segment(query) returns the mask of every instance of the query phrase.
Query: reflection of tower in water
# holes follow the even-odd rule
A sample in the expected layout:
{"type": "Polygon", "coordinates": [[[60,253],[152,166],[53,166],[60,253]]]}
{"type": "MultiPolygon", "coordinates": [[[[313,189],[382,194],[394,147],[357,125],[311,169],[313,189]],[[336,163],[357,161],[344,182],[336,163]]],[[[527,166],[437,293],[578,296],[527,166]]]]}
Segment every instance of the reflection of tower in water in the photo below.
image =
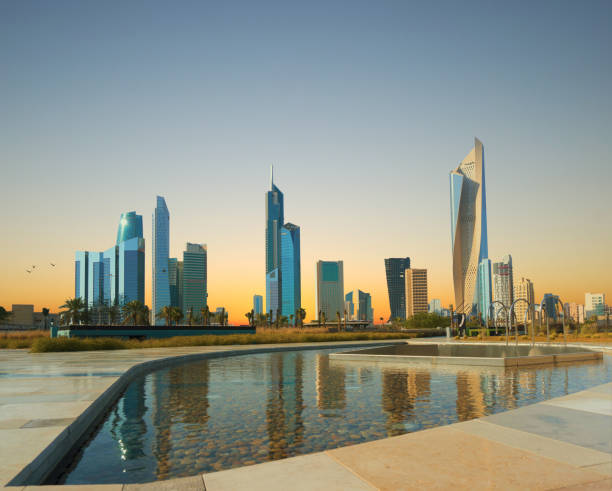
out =
{"type": "Polygon", "coordinates": [[[145,398],[144,379],[141,378],[129,384],[122,398],[122,403],[116,406],[114,417],[111,421],[111,428],[110,432],[119,445],[122,461],[130,461],[144,456],[144,439],[147,429],[144,417],[147,410],[145,403],[145,398]]]}
{"type": "Polygon", "coordinates": [[[304,407],[303,400],[303,370],[304,362],[302,354],[291,353],[287,354],[278,353],[271,356],[270,371],[271,381],[267,396],[266,419],[269,442],[268,460],[277,460],[294,454],[294,449],[302,444],[304,429],[302,413],[304,407]]]}
{"type": "Polygon", "coordinates": [[[330,366],[330,359],[328,355],[317,355],[316,362],[316,377],[317,405],[319,409],[344,409],[346,406],[346,399],[345,380],[346,376],[344,367],[338,366],[330,366]]]}
{"type": "Polygon", "coordinates": [[[456,376],[456,381],[457,395],[456,404],[457,414],[459,421],[464,421],[485,415],[486,409],[485,397],[482,387],[483,382],[480,373],[476,372],[472,372],[459,371],[456,376]]]}
{"type": "Polygon", "coordinates": [[[382,374],[382,407],[387,415],[385,427],[389,436],[399,435],[406,432],[406,420],[414,415],[414,410],[417,398],[430,395],[430,373],[426,371],[409,370],[409,371],[399,371],[384,370],[382,374]]]}
{"type": "Polygon", "coordinates": [[[173,424],[180,428],[181,433],[180,438],[175,438],[175,445],[177,440],[187,445],[192,444],[200,438],[208,420],[208,387],[210,374],[208,360],[187,366],[177,366],[164,371],[152,372],[153,386],[156,391],[152,398],[152,416],[156,430],[153,450],[157,463],[156,476],[158,480],[167,479],[172,466],[173,438],[173,424]]]}

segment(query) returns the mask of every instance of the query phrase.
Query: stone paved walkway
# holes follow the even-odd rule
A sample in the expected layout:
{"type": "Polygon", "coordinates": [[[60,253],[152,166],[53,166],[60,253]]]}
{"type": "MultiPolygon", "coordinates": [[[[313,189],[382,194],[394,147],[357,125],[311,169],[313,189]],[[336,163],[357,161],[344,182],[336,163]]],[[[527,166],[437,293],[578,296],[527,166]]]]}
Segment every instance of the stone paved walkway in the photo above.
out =
{"type": "MultiPolygon", "coordinates": [[[[141,485],[65,486],[61,489],[124,490],[155,489],[259,490],[297,490],[328,489],[332,490],[471,489],[612,489],[612,382],[577,393],[475,420],[323,452],[187,478],[141,485]]],[[[5,484],[35,457],[126,370],[138,363],[159,358],[211,351],[254,348],[248,347],[177,348],[167,349],[33,355],[23,351],[0,351],[0,483],[5,484]]],[[[11,489],[60,489],[58,486],[11,487],[11,489]]]]}

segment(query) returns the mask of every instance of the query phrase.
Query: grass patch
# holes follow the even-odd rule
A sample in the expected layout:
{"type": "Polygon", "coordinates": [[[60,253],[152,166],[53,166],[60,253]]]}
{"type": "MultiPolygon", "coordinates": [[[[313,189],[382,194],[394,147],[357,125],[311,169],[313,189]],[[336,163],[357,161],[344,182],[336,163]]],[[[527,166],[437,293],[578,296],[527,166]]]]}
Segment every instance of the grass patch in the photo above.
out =
{"type": "Polygon", "coordinates": [[[58,338],[52,339],[47,337],[35,339],[31,344],[31,351],[36,353],[49,352],[88,351],[127,349],[174,347],[230,345],[265,344],[276,344],[318,342],[353,341],[370,340],[404,339],[416,336],[401,333],[350,332],[330,333],[297,332],[293,331],[283,332],[269,331],[255,334],[182,336],[162,339],[134,340],[125,340],[114,338],[58,338]]]}
{"type": "Polygon", "coordinates": [[[0,349],[19,349],[30,348],[35,339],[43,337],[48,337],[49,335],[48,331],[38,330],[30,330],[26,331],[12,331],[0,332],[0,349]]]}

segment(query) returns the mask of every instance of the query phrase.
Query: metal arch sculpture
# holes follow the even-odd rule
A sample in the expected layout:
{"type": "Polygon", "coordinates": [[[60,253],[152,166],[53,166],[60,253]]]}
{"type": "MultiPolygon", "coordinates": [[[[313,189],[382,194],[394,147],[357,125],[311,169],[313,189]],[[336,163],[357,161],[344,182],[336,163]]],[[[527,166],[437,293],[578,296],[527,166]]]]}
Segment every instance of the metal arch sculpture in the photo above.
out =
{"type": "MultiPolygon", "coordinates": [[[[494,327],[497,334],[497,326],[496,322],[498,315],[502,309],[506,311],[506,315],[508,310],[504,303],[498,300],[493,300],[490,305],[489,308],[490,312],[489,313],[490,315],[492,310],[492,316],[494,327]],[[501,306],[497,311],[496,313],[494,308],[495,304],[500,304],[501,306]]],[[[507,330],[507,325],[506,328],[507,330]]]]}
{"type": "MultiPolygon", "coordinates": [[[[514,307],[517,303],[522,301],[526,303],[528,307],[525,311],[525,326],[527,323],[528,313],[531,305],[530,302],[523,298],[518,298],[512,302],[508,315],[508,322],[511,331],[512,323],[512,316],[514,309],[514,307]]],[[[515,345],[518,346],[518,324],[517,322],[515,332],[516,338],[515,345]]],[[[508,330],[506,333],[506,347],[508,344],[508,330]]]]}

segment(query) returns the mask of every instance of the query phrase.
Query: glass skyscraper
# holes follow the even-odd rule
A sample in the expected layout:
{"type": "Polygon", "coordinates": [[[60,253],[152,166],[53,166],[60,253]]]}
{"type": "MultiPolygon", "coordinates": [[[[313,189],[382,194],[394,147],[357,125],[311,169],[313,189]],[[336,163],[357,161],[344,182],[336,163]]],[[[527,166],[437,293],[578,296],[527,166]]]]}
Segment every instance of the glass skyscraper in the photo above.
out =
{"type": "Polygon", "coordinates": [[[75,298],[81,298],[88,306],[88,270],[89,266],[88,259],[89,251],[77,251],[75,254],[75,298]]]}
{"type": "Polygon", "coordinates": [[[502,258],[502,261],[493,263],[492,265],[493,285],[493,298],[495,301],[499,301],[509,308],[513,301],[514,295],[513,270],[512,259],[511,255],[507,255],[502,258]]]}
{"type": "Polygon", "coordinates": [[[388,291],[390,307],[390,319],[394,319],[398,318],[402,319],[406,319],[406,303],[405,280],[405,270],[410,268],[410,258],[385,258],[385,268],[388,291]]]}
{"type": "Polygon", "coordinates": [[[253,298],[253,310],[255,315],[262,314],[263,312],[263,297],[260,295],[254,295],[253,298]]]}
{"type": "Polygon", "coordinates": [[[169,283],[171,303],[172,307],[178,307],[182,309],[182,287],[183,283],[182,280],[183,262],[178,260],[177,258],[169,258],[169,283]]]}
{"type": "Polygon", "coordinates": [[[317,266],[317,318],[320,312],[324,313],[327,320],[335,320],[337,312],[343,317],[344,307],[343,261],[318,261],[317,266]]]}
{"type": "Polygon", "coordinates": [[[132,301],[137,300],[144,304],[145,274],[145,241],[143,237],[136,236],[120,242],[117,247],[118,253],[117,269],[118,271],[118,285],[117,287],[119,304],[123,305],[132,301]]]}
{"type": "Polygon", "coordinates": [[[137,215],[135,211],[124,213],[122,213],[120,218],[116,243],[118,245],[122,242],[135,238],[143,238],[143,224],[141,215],[137,215]]]}
{"type": "Polygon", "coordinates": [[[88,304],[90,307],[104,303],[104,257],[102,252],[90,252],[88,254],[88,294],[87,292],[88,304]]]}
{"type": "Polygon", "coordinates": [[[491,267],[491,262],[487,257],[479,263],[477,287],[478,289],[478,310],[482,315],[483,320],[487,321],[491,315],[490,309],[492,294],[491,267]]]}
{"type": "Polygon", "coordinates": [[[157,318],[157,315],[163,307],[171,305],[169,278],[169,214],[164,197],[157,196],[157,204],[153,215],[152,234],[153,238],[152,247],[152,281],[153,285],[152,290],[152,313],[154,325],[163,325],[165,320],[157,318]]]}
{"type": "Polygon", "coordinates": [[[273,181],[273,169],[271,166],[270,177],[270,189],[266,194],[266,308],[268,312],[271,311],[274,319],[278,309],[282,308],[282,302],[281,298],[282,292],[282,279],[280,271],[281,263],[281,229],[284,223],[284,198],[283,194],[275,185],[273,181]]]}
{"type": "Polygon", "coordinates": [[[472,149],[455,170],[451,171],[450,176],[451,237],[452,241],[453,265],[453,279],[455,299],[455,311],[459,313],[471,314],[475,312],[478,304],[478,287],[479,267],[483,259],[488,258],[488,249],[486,203],[484,153],[484,145],[475,137],[475,143],[472,149]]]}
{"type": "Polygon", "coordinates": [[[117,247],[114,246],[103,252],[103,269],[102,274],[103,294],[101,302],[107,305],[114,305],[119,303],[118,290],[119,279],[118,268],[117,247]]]}
{"type": "Polygon", "coordinates": [[[285,316],[295,315],[297,309],[301,309],[301,281],[300,258],[300,227],[290,223],[285,223],[281,229],[281,287],[282,315],[285,316]]]}
{"type": "Polygon", "coordinates": [[[182,297],[183,304],[182,307],[183,313],[186,317],[191,308],[194,315],[199,314],[202,308],[207,305],[207,250],[206,245],[199,244],[187,243],[183,256],[182,297]]]}
{"type": "Polygon", "coordinates": [[[371,296],[369,293],[358,290],[348,292],[345,296],[345,313],[348,320],[368,321],[373,322],[373,313],[371,300],[371,296]]]}

